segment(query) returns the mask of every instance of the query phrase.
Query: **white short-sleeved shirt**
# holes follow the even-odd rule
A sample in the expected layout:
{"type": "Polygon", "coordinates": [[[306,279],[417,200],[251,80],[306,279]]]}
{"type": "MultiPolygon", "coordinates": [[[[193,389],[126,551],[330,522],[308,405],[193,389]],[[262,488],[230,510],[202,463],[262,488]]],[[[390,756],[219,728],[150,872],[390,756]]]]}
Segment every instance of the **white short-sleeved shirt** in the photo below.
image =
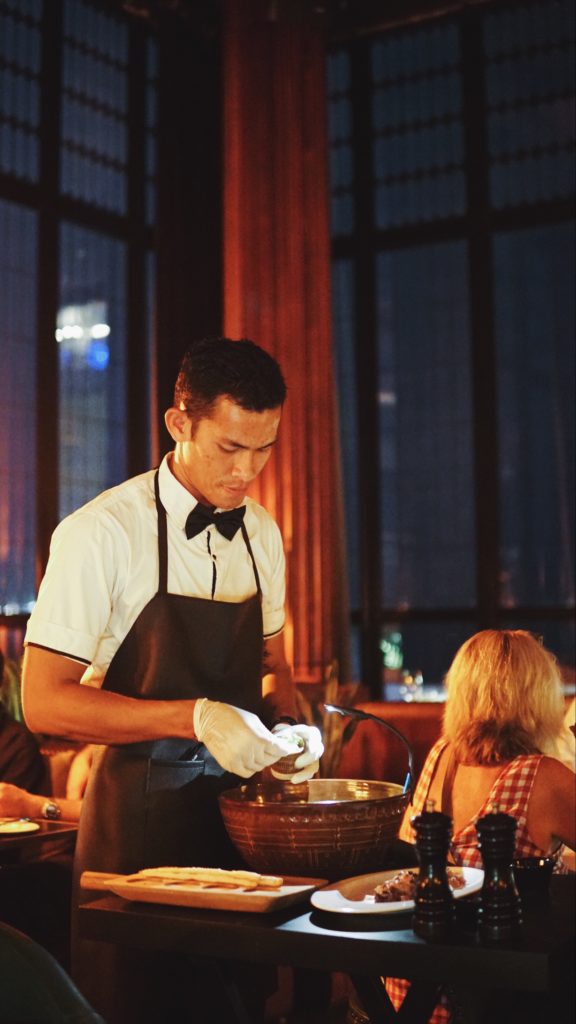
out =
{"type": "MultiPolygon", "coordinates": [[[[100,686],[113,656],[143,608],[158,590],[158,535],[153,470],[107,490],[63,520],[53,533],[47,569],[26,629],[25,643],[40,645],[88,665],[83,682],[100,686]]],[[[164,458],[159,471],[160,496],[167,515],[168,555],[168,592],[211,600],[215,576],[214,600],[241,602],[257,592],[253,565],[240,530],[230,542],[212,526],[188,540],[184,528],[188,514],[198,503],[170,471],[171,454],[164,458]]],[[[247,497],[244,521],[258,570],[262,594],[263,629],[265,638],[279,633],[284,626],[285,560],[280,530],[265,508],[247,497]]]]}

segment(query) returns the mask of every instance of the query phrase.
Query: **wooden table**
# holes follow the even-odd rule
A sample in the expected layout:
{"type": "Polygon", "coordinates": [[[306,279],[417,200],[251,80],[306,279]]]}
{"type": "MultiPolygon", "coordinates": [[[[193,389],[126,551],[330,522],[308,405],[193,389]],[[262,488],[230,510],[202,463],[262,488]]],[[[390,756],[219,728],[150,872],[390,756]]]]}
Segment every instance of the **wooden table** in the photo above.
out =
{"type": "Polygon", "coordinates": [[[14,833],[0,833],[0,862],[13,862],[15,855],[24,850],[31,850],[42,847],[49,842],[66,838],[72,840],[76,836],[78,829],[78,823],[58,821],[48,821],[44,819],[32,819],[39,825],[39,829],[32,832],[14,833]]]}
{"type": "MultiPolygon", "coordinates": [[[[65,965],[69,966],[69,944],[72,865],[75,841],[78,829],[77,823],[38,819],[39,829],[31,833],[0,834],[0,920],[26,933],[46,948],[65,965]]],[[[0,993],[0,1019],[2,997],[0,993]]]]}
{"type": "MultiPolygon", "coordinates": [[[[374,1024],[405,1021],[411,1024],[426,1023],[439,981],[453,985],[460,994],[464,1021],[480,1021],[481,994],[493,991],[522,994],[554,994],[554,1015],[548,1018],[558,1024],[570,1003],[570,982],[574,952],[574,875],[553,878],[549,895],[524,897],[524,924],[519,940],[496,947],[481,945],[470,914],[464,915],[464,900],[460,901],[459,922],[449,940],[431,944],[414,935],[409,914],[369,917],[347,917],[314,910],[307,904],[271,914],[198,910],[133,902],[111,895],[101,896],[80,910],[80,926],[83,937],[150,950],[172,951],[192,955],[349,974],[374,1024]],[[395,1014],[376,979],[382,974],[413,979],[412,1005],[395,1014]]],[[[522,1020],[530,1019],[524,1010],[522,1020]]]]}

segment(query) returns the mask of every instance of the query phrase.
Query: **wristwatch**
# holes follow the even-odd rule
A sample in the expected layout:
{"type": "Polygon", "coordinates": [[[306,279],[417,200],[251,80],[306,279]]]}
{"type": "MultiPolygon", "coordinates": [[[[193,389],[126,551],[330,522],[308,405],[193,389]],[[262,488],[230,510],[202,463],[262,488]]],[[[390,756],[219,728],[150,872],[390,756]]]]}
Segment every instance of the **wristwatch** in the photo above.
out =
{"type": "Polygon", "coordinates": [[[42,815],[45,819],[52,820],[58,820],[61,816],[61,809],[59,805],[52,801],[48,800],[43,804],[42,811],[42,815]]]}

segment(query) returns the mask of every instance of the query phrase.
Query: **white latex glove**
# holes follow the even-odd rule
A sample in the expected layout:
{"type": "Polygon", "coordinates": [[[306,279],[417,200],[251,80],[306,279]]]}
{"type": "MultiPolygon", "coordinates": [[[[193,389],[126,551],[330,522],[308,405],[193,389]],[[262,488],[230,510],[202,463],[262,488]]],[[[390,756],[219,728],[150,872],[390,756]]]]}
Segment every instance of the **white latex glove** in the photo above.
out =
{"type": "Polygon", "coordinates": [[[278,760],[290,751],[290,746],[279,737],[272,734],[254,713],[224,703],[212,701],[206,698],[201,698],[196,701],[193,716],[194,731],[198,740],[204,743],[210,752],[224,769],[242,777],[247,778],[278,760]]]}
{"type": "Polygon", "coordinates": [[[303,751],[295,761],[294,766],[297,771],[289,780],[294,785],[311,779],[318,771],[320,758],[324,751],[324,747],[320,731],[317,727],[304,724],[292,725],[280,722],[273,727],[272,733],[278,737],[300,737],[304,742],[305,746],[303,751]]]}

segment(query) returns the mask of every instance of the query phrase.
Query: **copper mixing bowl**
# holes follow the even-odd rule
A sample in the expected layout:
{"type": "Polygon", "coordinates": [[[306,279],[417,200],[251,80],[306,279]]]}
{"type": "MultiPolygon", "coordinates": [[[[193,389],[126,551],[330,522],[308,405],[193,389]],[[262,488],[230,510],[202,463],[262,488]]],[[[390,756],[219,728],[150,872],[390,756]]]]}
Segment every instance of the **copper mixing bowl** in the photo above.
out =
{"type": "Polygon", "coordinates": [[[228,835],[249,868],[264,873],[326,878],[334,880],[383,869],[387,848],[397,836],[402,816],[410,798],[401,785],[383,781],[340,779],[313,779],[297,786],[284,782],[249,783],[222,793],[219,798],[220,809],[228,835]]]}

